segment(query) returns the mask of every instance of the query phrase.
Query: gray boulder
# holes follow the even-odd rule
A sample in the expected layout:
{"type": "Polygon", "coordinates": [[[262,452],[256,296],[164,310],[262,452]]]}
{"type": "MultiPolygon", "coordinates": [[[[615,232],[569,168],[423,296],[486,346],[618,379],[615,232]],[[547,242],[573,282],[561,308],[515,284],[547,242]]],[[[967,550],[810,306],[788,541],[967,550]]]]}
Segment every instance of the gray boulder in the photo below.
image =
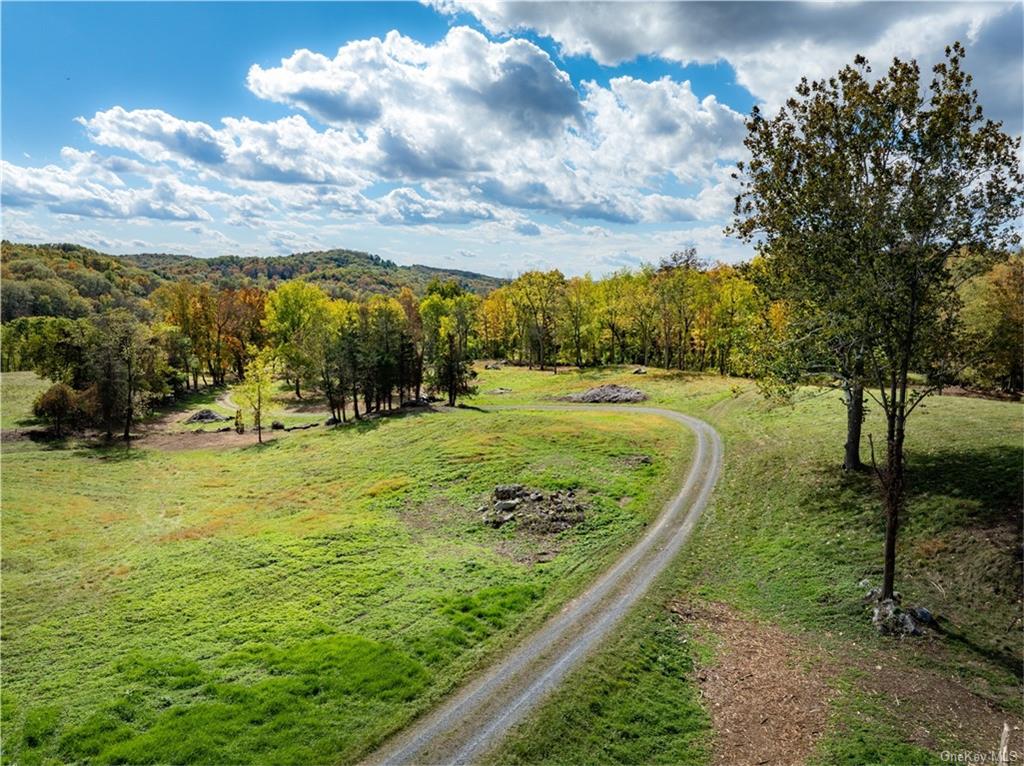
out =
{"type": "Polygon", "coordinates": [[[228,421],[231,418],[220,415],[212,410],[208,409],[200,409],[188,418],[185,422],[190,424],[193,423],[209,423],[228,421]]]}
{"type": "Polygon", "coordinates": [[[494,490],[494,496],[496,500],[509,500],[521,497],[524,492],[524,487],[520,484],[509,484],[505,485],[497,485],[494,490]]]}
{"type": "Polygon", "coordinates": [[[647,399],[647,395],[638,389],[614,384],[605,384],[585,391],[569,395],[563,398],[567,401],[583,403],[625,403],[640,402],[647,399]]]}
{"type": "Polygon", "coordinates": [[[917,636],[923,634],[911,613],[900,608],[895,600],[886,599],[877,603],[873,610],[872,623],[881,634],[897,636],[917,636]]]}

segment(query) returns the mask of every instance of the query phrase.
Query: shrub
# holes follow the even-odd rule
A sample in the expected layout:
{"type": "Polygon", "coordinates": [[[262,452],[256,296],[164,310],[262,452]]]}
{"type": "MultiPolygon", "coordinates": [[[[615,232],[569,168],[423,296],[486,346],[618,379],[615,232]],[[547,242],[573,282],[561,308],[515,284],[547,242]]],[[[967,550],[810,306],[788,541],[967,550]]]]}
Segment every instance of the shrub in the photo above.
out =
{"type": "Polygon", "coordinates": [[[78,396],[74,389],[63,383],[56,383],[36,398],[33,409],[35,415],[45,419],[51,423],[57,436],[61,436],[63,426],[75,416],[78,408],[78,396]]]}

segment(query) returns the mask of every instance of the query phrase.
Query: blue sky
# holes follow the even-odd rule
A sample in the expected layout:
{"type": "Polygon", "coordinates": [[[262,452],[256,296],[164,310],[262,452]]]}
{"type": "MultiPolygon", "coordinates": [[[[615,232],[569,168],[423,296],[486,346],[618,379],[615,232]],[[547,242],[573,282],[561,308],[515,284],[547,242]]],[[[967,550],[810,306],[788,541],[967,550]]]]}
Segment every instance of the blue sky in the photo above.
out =
{"type": "Polygon", "coordinates": [[[873,3],[867,6],[774,4],[468,4],[444,3],[2,3],[3,236],[20,241],[76,241],[110,252],[163,251],[209,256],[227,253],[262,255],[334,247],[362,248],[403,263],[417,262],[508,275],[538,267],[597,273],[656,259],[690,243],[711,259],[742,260],[750,251],[722,234],[734,188],[728,172],[742,156],[742,120],[754,104],[776,107],[801,75],[827,75],[861,51],[879,61],[896,54],[932,62],[951,39],[964,39],[986,108],[1020,133],[1021,4],[873,3]]]}

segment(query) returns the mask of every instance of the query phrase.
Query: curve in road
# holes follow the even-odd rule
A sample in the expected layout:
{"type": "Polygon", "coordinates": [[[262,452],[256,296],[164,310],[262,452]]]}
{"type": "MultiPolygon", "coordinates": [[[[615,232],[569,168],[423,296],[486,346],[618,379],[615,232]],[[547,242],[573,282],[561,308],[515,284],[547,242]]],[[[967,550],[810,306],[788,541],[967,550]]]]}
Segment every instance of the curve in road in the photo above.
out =
{"type": "Polygon", "coordinates": [[[490,408],[505,410],[614,411],[652,414],[671,419],[691,429],[697,435],[694,459],[683,484],[645,535],[590,587],[564,607],[502,659],[417,722],[397,734],[367,760],[367,764],[472,764],[497,744],[511,726],[533,711],[570,671],[602,642],[669,564],[689,537],[707,505],[722,466],[723,448],[719,434],[704,421],[666,409],[641,406],[584,406],[535,405],[490,408]]]}

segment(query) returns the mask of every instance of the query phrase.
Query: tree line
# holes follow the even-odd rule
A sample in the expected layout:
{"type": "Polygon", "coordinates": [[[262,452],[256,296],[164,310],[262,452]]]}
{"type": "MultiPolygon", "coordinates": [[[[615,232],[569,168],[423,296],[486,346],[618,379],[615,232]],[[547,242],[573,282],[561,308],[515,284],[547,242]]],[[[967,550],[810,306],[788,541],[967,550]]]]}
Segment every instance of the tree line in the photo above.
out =
{"type": "MultiPolygon", "coordinates": [[[[154,321],[146,322],[124,308],[112,309],[77,319],[62,317],[22,317],[3,325],[3,369],[32,369],[54,384],[36,402],[37,414],[50,420],[59,434],[69,427],[99,427],[110,439],[118,429],[127,440],[141,412],[204,388],[255,377],[264,383],[279,377],[287,381],[298,400],[310,392],[325,399],[331,418],[338,422],[423,399],[426,391],[443,395],[450,405],[471,391],[472,363],[479,298],[453,282],[432,281],[422,299],[404,287],[396,297],[373,295],[357,300],[331,298],[320,286],[296,279],[268,292],[254,287],[220,288],[185,280],[162,285],[149,298],[154,321]]],[[[253,413],[256,426],[271,395],[262,388],[256,394],[263,404],[253,413]]]]}
{"type": "MultiPolygon", "coordinates": [[[[319,285],[295,279],[268,291],[255,287],[221,287],[186,280],[164,283],[147,298],[148,321],[121,307],[80,318],[24,317],[3,324],[3,369],[33,369],[59,386],[44,399],[40,412],[59,428],[96,425],[112,436],[116,429],[128,436],[139,413],[202,388],[245,380],[255,361],[289,383],[297,399],[309,393],[324,398],[330,417],[340,422],[439,393],[450,404],[471,391],[473,359],[501,359],[557,373],[558,367],[632,364],[757,378],[766,392],[774,396],[812,378],[838,380],[851,400],[852,368],[838,352],[829,361],[821,338],[797,337],[808,329],[808,312],[784,296],[770,256],[737,266],[706,263],[691,247],[636,270],[620,270],[600,280],[587,276],[566,278],[558,270],[527,272],[482,298],[451,282],[432,281],[422,297],[405,287],[395,296],[373,294],[354,300],[330,297],[319,285]]],[[[1020,340],[1024,279],[1020,254],[964,282],[959,294],[964,305],[963,355],[972,361],[959,372],[962,383],[1019,390],[1021,382],[1020,340]]],[[[859,466],[861,410],[852,407],[857,436],[848,442],[847,465],[859,466]]]]}

